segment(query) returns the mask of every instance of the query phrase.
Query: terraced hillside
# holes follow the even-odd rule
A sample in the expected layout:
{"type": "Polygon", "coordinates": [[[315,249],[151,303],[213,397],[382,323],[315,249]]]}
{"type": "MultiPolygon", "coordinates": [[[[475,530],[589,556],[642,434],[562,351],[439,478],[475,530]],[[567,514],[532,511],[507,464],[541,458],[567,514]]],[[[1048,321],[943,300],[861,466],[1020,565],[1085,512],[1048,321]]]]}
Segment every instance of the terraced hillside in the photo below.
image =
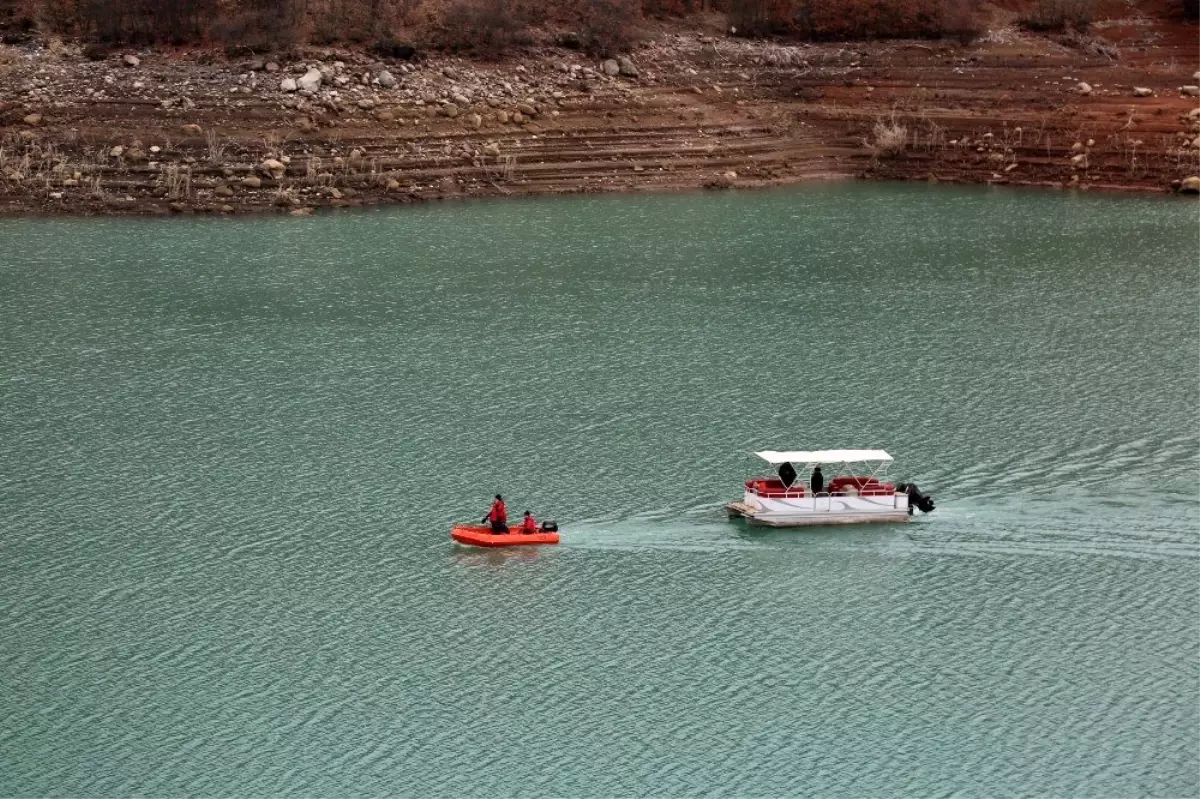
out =
{"type": "Polygon", "coordinates": [[[277,209],[305,213],[314,208],[459,196],[734,187],[853,177],[963,181],[1167,192],[1200,172],[1200,100],[1192,93],[1200,57],[1184,37],[1154,37],[1118,48],[1086,41],[1073,44],[1007,29],[992,32],[974,45],[910,42],[786,47],[685,33],[665,34],[620,63],[587,61],[574,52],[550,49],[494,65],[438,57],[415,63],[378,60],[361,52],[319,49],[293,52],[290,58],[225,59],[204,51],[115,52],[102,62],[89,61],[72,45],[59,42],[3,48],[0,89],[0,210],[8,212],[229,212],[277,209]]]}

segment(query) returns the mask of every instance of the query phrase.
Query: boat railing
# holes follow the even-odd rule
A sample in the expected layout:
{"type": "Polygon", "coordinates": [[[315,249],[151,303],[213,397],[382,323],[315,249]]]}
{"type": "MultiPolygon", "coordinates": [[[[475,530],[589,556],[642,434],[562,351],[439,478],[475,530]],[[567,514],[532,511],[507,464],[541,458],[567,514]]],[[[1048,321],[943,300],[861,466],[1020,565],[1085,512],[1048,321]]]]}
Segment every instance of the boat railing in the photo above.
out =
{"type": "Polygon", "coordinates": [[[892,509],[900,509],[900,498],[905,495],[890,484],[875,482],[855,485],[853,481],[842,481],[831,491],[822,491],[814,494],[802,483],[796,483],[785,488],[780,481],[769,478],[754,478],[745,481],[745,488],[751,494],[757,497],[780,500],[812,498],[812,512],[833,512],[833,498],[860,497],[874,500],[877,504],[890,498],[892,509]]]}
{"type": "Polygon", "coordinates": [[[822,491],[814,495],[803,483],[796,483],[786,487],[780,481],[769,478],[753,478],[745,481],[747,491],[759,497],[774,499],[795,499],[809,497],[858,496],[867,497],[887,497],[896,495],[895,487],[890,484],[860,479],[843,481],[831,487],[832,490],[822,491]]]}
{"type": "MultiPolygon", "coordinates": [[[[847,496],[844,494],[836,493],[822,492],[812,495],[814,502],[813,508],[814,512],[822,511],[831,512],[833,498],[839,496],[847,496]]],[[[890,498],[892,502],[892,509],[899,509],[900,506],[899,499],[906,495],[898,491],[891,491],[889,492],[859,493],[855,496],[860,496],[874,498],[890,498]]]]}

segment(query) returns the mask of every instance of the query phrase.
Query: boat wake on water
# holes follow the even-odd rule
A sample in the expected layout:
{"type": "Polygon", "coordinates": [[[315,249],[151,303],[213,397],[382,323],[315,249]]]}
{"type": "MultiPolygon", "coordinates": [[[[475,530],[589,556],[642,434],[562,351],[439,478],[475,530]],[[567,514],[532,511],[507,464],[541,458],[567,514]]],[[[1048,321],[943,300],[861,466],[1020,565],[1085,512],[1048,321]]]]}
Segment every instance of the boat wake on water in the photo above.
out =
{"type": "Polygon", "coordinates": [[[833,525],[808,527],[803,531],[744,526],[733,528],[733,534],[724,512],[707,503],[684,508],[670,508],[636,514],[622,518],[592,518],[570,523],[569,534],[563,534],[562,545],[571,548],[606,550],[657,550],[711,552],[745,551],[810,545],[815,542],[834,541],[842,543],[859,540],[877,540],[904,533],[906,528],[898,524],[883,524],[864,526],[833,525]]]}
{"type": "Polygon", "coordinates": [[[933,515],[916,514],[909,523],[811,526],[799,530],[737,525],[733,535],[723,514],[707,503],[620,516],[583,518],[565,525],[560,547],[571,550],[724,552],[809,547],[876,550],[883,556],[910,557],[916,555],[984,557],[1021,556],[1081,557],[1094,556],[1142,559],[1200,559],[1200,539],[1194,534],[1200,511],[1195,502],[1182,494],[1176,503],[1101,496],[1076,496],[1074,503],[1057,497],[1026,494],[945,499],[933,515]],[[1097,504],[1111,507],[1112,516],[1096,518],[1081,526],[1082,511],[1097,504]]]}
{"type": "Polygon", "coordinates": [[[626,515],[617,514],[582,518],[564,526],[563,545],[573,548],[616,550],[644,550],[648,549],[671,550],[717,551],[738,548],[744,544],[735,537],[731,537],[723,515],[712,501],[702,501],[691,505],[659,508],[626,515]]]}
{"type": "Polygon", "coordinates": [[[1068,499],[1051,493],[979,497],[957,500],[939,507],[937,523],[914,526],[893,543],[892,554],[924,554],[958,556],[1035,556],[1068,557],[1098,556],[1150,560],[1200,559],[1200,538],[1195,534],[1200,512],[1195,500],[1180,496],[1178,500],[1115,498],[1096,492],[1075,493],[1068,499]],[[1100,506],[1110,510],[1106,515],[1093,513],[1100,506]]]}

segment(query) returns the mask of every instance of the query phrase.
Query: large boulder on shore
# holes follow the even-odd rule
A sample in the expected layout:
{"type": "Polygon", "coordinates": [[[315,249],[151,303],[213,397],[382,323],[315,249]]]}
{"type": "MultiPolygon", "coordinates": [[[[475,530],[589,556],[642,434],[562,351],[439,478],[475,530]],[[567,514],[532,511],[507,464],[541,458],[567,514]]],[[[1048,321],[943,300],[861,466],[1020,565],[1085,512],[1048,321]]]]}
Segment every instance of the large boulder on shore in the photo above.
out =
{"type": "Polygon", "coordinates": [[[281,82],[280,89],[284,92],[296,92],[298,88],[296,80],[290,78],[286,78],[281,82]]]}
{"type": "Polygon", "coordinates": [[[1195,194],[1200,194],[1200,176],[1191,176],[1182,180],[1180,190],[1182,193],[1195,194]]]}
{"type": "Polygon", "coordinates": [[[737,177],[737,171],[729,170],[704,183],[704,187],[708,189],[727,189],[732,188],[736,185],[737,177]]]}
{"type": "Polygon", "coordinates": [[[618,66],[618,71],[621,76],[632,77],[638,77],[639,71],[633,61],[627,56],[620,56],[617,58],[618,66]]]}
{"type": "Polygon", "coordinates": [[[303,76],[296,81],[298,89],[313,92],[317,91],[320,87],[323,79],[323,75],[318,69],[310,68],[303,76]]]}
{"type": "Polygon", "coordinates": [[[620,67],[618,62],[614,59],[608,59],[603,61],[601,66],[603,74],[613,77],[617,76],[620,72],[620,67]]]}
{"type": "Polygon", "coordinates": [[[388,89],[394,88],[397,84],[396,78],[387,70],[383,70],[377,75],[376,79],[381,87],[388,89]]]}
{"type": "Polygon", "coordinates": [[[286,165],[276,159],[270,158],[265,160],[261,163],[259,168],[263,173],[268,175],[273,179],[278,180],[282,178],[286,170],[286,165]]]}

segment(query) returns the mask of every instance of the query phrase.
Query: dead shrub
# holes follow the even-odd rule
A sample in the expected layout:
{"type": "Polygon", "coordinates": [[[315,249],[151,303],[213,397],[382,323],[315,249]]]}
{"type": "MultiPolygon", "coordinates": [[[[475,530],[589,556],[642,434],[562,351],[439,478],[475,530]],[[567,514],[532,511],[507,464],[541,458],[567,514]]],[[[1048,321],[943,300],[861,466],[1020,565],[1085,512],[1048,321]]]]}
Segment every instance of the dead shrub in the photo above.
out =
{"type": "Polygon", "coordinates": [[[799,18],[802,33],[813,39],[870,39],[900,37],[924,37],[941,35],[939,25],[941,0],[886,0],[882,2],[875,0],[807,0],[804,14],[799,18]]]}
{"type": "Polygon", "coordinates": [[[79,3],[74,0],[26,0],[21,8],[23,14],[34,19],[46,30],[62,34],[73,34],[77,32],[80,21],[79,3]]]}
{"type": "Polygon", "coordinates": [[[641,0],[641,11],[648,16],[659,18],[670,17],[679,17],[683,16],[692,10],[691,4],[682,0],[641,0]]]}
{"type": "Polygon", "coordinates": [[[295,44],[299,41],[302,18],[300,0],[244,0],[236,8],[215,18],[211,23],[209,31],[211,38],[229,47],[250,52],[267,52],[295,44]]]}
{"type": "Polygon", "coordinates": [[[795,14],[795,9],[791,8],[792,3],[787,3],[788,8],[780,8],[778,3],[769,2],[769,0],[730,0],[727,17],[731,26],[740,35],[752,37],[784,32],[791,28],[795,14]]]}
{"type": "Polygon", "coordinates": [[[1081,31],[1086,30],[1090,25],[1098,0],[1038,0],[1037,6],[1031,14],[1021,19],[1022,25],[1032,30],[1061,32],[1070,29],[1081,31]]]}
{"type": "Polygon", "coordinates": [[[584,48],[594,53],[609,55],[628,48],[634,41],[637,20],[639,16],[639,0],[582,0],[577,10],[580,27],[579,37],[584,48]]]}
{"type": "Polygon", "coordinates": [[[878,119],[873,128],[873,139],[863,141],[874,158],[894,156],[904,151],[907,144],[908,136],[907,127],[899,123],[894,115],[888,120],[878,119]]]}
{"type": "Polygon", "coordinates": [[[165,43],[180,44],[201,38],[209,22],[217,13],[216,0],[81,0],[80,5],[86,31],[93,33],[102,41],[137,44],[165,43]]]}
{"type": "Polygon", "coordinates": [[[468,50],[485,57],[495,57],[515,48],[529,45],[533,41],[528,31],[531,17],[528,10],[513,0],[455,0],[445,10],[442,20],[442,29],[437,36],[437,44],[452,50],[468,50]]]}
{"type": "Polygon", "coordinates": [[[16,0],[0,0],[0,42],[7,44],[22,44],[32,40],[38,22],[39,8],[27,0],[20,2],[16,0]]]}
{"type": "Polygon", "coordinates": [[[317,0],[308,3],[309,40],[318,45],[328,45],[338,41],[364,42],[372,35],[372,16],[367,3],[362,0],[317,0]]]}
{"type": "Polygon", "coordinates": [[[218,0],[46,0],[37,4],[37,19],[45,28],[56,33],[89,36],[107,43],[147,44],[158,43],[180,44],[202,38],[210,20],[217,16],[218,0]]]}
{"type": "Polygon", "coordinates": [[[418,61],[422,58],[417,47],[410,43],[399,41],[389,35],[385,35],[376,40],[370,50],[381,58],[409,61],[418,61]]]}
{"type": "Polygon", "coordinates": [[[300,4],[309,29],[309,40],[317,44],[331,44],[338,41],[347,41],[359,44],[384,40],[394,37],[395,32],[409,25],[424,0],[285,0],[300,4]]]}
{"type": "Polygon", "coordinates": [[[941,10],[940,26],[942,35],[956,39],[962,45],[968,45],[984,33],[984,27],[978,15],[978,0],[944,0],[941,10]]]}
{"type": "Polygon", "coordinates": [[[972,38],[981,30],[975,16],[978,0],[730,0],[729,21],[739,34],[748,36],[789,35],[812,40],[847,40],[897,38],[933,38],[950,35],[962,39],[972,38]]]}

